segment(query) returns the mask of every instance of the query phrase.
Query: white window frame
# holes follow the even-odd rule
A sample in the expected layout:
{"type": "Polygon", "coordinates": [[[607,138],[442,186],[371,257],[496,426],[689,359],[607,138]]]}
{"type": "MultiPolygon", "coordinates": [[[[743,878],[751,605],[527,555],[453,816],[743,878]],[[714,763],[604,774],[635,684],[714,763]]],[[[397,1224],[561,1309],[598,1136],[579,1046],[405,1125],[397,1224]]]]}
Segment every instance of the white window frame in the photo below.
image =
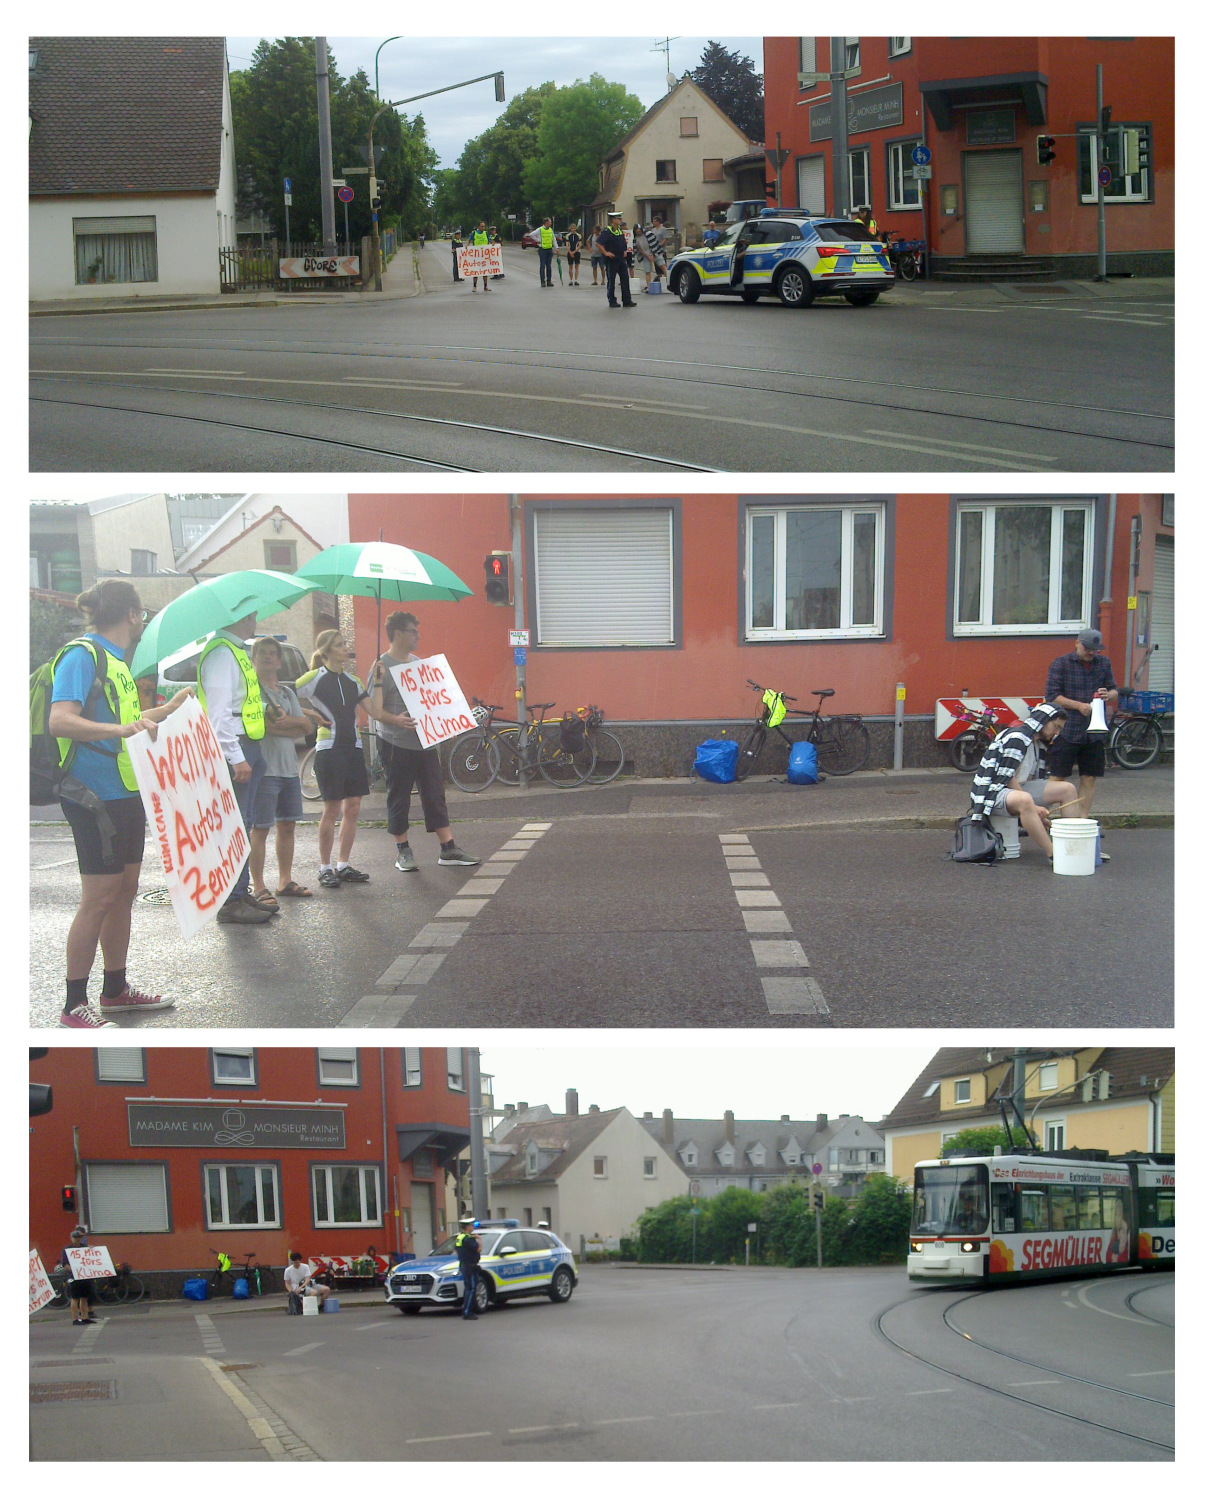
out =
{"type": "Polygon", "coordinates": [[[882,503],[837,500],[830,504],[803,506],[787,504],[779,506],[751,506],[746,513],[746,641],[840,639],[881,637],[884,632],[885,559],[886,553],[886,511],[882,503]],[[790,630],[786,629],[787,519],[789,514],[837,509],[842,517],[841,566],[839,624],[837,628],[816,630],[790,630]],[[875,574],[875,597],[872,622],[864,624],[852,624],[854,516],[874,513],[876,519],[875,574]],[[754,521],[765,516],[774,517],[774,626],[754,628],[752,621],[754,605],[754,521]]]}
{"type": "Polygon", "coordinates": [[[146,1049],[123,1047],[99,1047],[94,1049],[97,1081],[108,1083],[147,1083],[146,1049]],[[125,1068],[121,1070],[113,1066],[120,1058],[125,1068]],[[137,1061],[137,1072],[130,1070],[137,1061]]]}
{"type": "Polygon", "coordinates": [[[464,1056],[464,1048],[447,1048],[447,1086],[450,1091],[462,1093],[466,1091],[466,1078],[464,1056]]]}
{"type": "Polygon", "coordinates": [[[656,1157],[643,1157],[644,1168],[643,1175],[646,1180],[654,1180],[657,1176],[657,1161],[656,1157]]]}
{"type": "Polygon", "coordinates": [[[321,1087],[330,1087],[357,1088],[360,1084],[358,1048],[318,1048],[317,1053],[318,1080],[321,1087]],[[326,1076],[324,1066],[329,1063],[345,1066],[351,1064],[351,1078],[326,1076]]]}
{"type": "MultiPolygon", "coordinates": [[[[817,71],[816,62],[816,37],[799,37],[798,42],[798,72],[812,73],[817,71]]],[[[798,92],[807,92],[817,87],[816,83],[801,84],[797,77],[797,84],[798,92]]]]}
{"type": "Polygon", "coordinates": [[[83,1171],[89,1222],[94,1239],[105,1234],[170,1233],[172,1229],[166,1164],[155,1162],[97,1162],[84,1164],[83,1171]],[[154,1224],[133,1225],[113,1222],[106,1218],[99,1181],[103,1174],[114,1175],[136,1172],[147,1182],[156,1171],[159,1175],[162,1192],[162,1219],[154,1224]]]}
{"type": "Polygon", "coordinates": [[[893,211],[920,211],[922,206],[920,185],[911,172],[911,152],[920,142],[920,136],[890,143],[888,149],[888,210],[893,211]]]}
{"type": "Polygon", "coordinates": [[[1095,504],[1089,500],[1048,500],[1037,497],[1029,500],[959,502],[956,515],[954,577],[952,581],[952,626],[955,636],[1070,635],[1088,626],[1091,608],[1093,568],[1095,552],[1095,504]],[[993,598],[996,518],[1000,512],[1021,507],[1034,508],[1039,504],[1052,510],[1050,570],[1047,623],[996,624],[985,616],[991,611],[993,598]],[[976,622],[958,620],[963,537],[962,517],[975,512],[982,513],[980,572],[980,619],[976,622]],[[1079,615],[1068,618],[1059,617],[1063,591],[1062,554],[1066,517],[1075,511],[1085,514],[1084,557],[1079,615]]]}
{"type": "Polygon", "coordinates": [[[727,1143],[717,1151],[717,1156],[722,1165],[726,1167],[733,1167],[735,1160],[735,1149],[731,1143],[727,1143]]]}
{"type": "Polygon", "coordinates": [[[686,1166],[695,1166],[697,1158],[695,1150],[693,1149],[683,1153],[683,1161],[686,1166]]]}
{"type": "Polygon", "coordinates": [[[846,71],[861,67],[861,39],[857,37],[845,37],[845,52],[844,67],[846,71]]]}
{"type": "Polygon", "coordinates": [[[257,1086],[257,1068],[255,1048],[222,1047],[211,1049],[211,1064],[214,1083],[220,1085],[253,1088],[257,1086]],[[246,1077],[231,1077],[223,1076],[220,1065],[220,1058],[232,1058],[247,1059],[250,1074],[246,1077]]]}
{"type": "Polygon", "coordinates": [[[1058,1062],[1054,1061],[1040,1063],[1038,1069],[1038,1081],[1037,1086],[1039,1091],[1050,1091],[1058,1089],[1058,1062]]]}
{"type": "Polygon", "coordinates": [[[279,1173],[276,1164],[268,1162],[240,1161],[236,1162],[205,1162],[204,1169],[203,1199],[207,1230],[224,1231],[269,1229],[282,1227],[279,1173]],[[250,1224],[230,1219],[227,1170],[249,1168],[255,1171],[257,1220],[250,1224]],[[264,1213],[263,1172],[271,1173],[272,1193],[276,1213],[270,1218],[264,1213]],[[221,1173],[219,1181],[220,1217],[216,1218],[211,1213],[210,1172],[221,1173]]]}
{"type": "MultiPolygon", "coordinates": [[[[1151,201],[1150,172],[1151,152],[1151,127],[1149,122],[1136,122],[1129,124],[1115,121],[1111,128],[1138,129],[1142,140],[1146,140],[1149,165],[1123,178],[1117,177],[1103,193],[1105,206],[1133,203],[1147,203],[1151,201]],[[1127,186],[1122,192],[1110,191],[1116,183],[1125,180],[1127,186]]],[[[1077,154],[1076,170],[1079,184],[1080,156],[1084,141],[1088,143],[1090,192],[1080,191],[1081,204],[1097,204],[1098,145],[1096,131],[1082,130],[1076,138],[1077,154]]]]}
{"type": "Polygon", "coordinates": [[[954,1104],[969,1104],[971,1100],[971,1076],[965,1078],[953,1080],[953,1087],[952,1096],[954,1104]],[[960,1089],[966,1089],[965,1093],[961,1098],[960,1089]]]}
{"type": "Polygon", "coordinates": [[[850,206],[852,210],[865,205],[872,208],[871,170],[870,147],[853,147],[848,152],[848,172],[847,181],[849,185],[850,206]],[[861,176],[864,184],[857,194],[854,189],[856,158],[861,158],[862,162],[861,176]]]}
{"type": "Polygon", "coordinates": [[[1044,1120],[1043,1142],[1045,1151],[1060,1151],[1068,1149],[1066,1137],[1067,1127],[1066,1118],[1044,1120]]]}
{"type": "Polygon", "coordinates": [[[380,1168],[374,1165],[347,1163],[330,1163],[326,1164],[311,1164],[311,1188],[315,1228],[352,1229],[382,1226],[380,1168]],[[328,1209],[333,1208],[335,1195],[330,1174],[335,1171],[351,1171],[359,1174],[359,1192],[362,1216],[356,1221],[339,1220],[319,1217],[318,1179],[320,1174],[326,1176],[326,1192],[328,1209]],[[365,1185],[370,1173],[375,1186],[377,1208],[376,1217],[367,1217],[365,1185]]]}
{"type": "Polygon", "coordinates": [[[539,1169],[538,1148],[530,1142],[525,1151],[525,1175],[530,1178],[536,1176],[539,1169]]]}
{"type": "Polygon", "coordinates": [[[593,1175],[595,1179],[601,1180],[608,1178],[608,1160],[606,1156],[595,1156],[593,1159],[593,1175]]]}
{"type": "Polygon", "coordinates": [[[887,54],[890,59],[907,54],[911,51],[911,37],[889,37],[887,54]]]}
{"type": "Polygon", "coordinates": [[[402,1048],[402,1080],[404,1088],[422,1088],[423,1075],[422,1048],[402,1048]]]}

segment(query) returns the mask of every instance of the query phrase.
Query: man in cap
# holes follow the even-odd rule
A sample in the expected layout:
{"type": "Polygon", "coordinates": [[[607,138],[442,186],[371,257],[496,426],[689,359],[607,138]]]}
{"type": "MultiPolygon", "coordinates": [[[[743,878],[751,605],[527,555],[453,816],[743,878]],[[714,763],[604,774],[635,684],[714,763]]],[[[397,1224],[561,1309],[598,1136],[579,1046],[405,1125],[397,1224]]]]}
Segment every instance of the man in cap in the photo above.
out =
{"type": "Polygon", "coordinates": [[[631,296],[627,263],[627,244],[622,217],[618,212],[608,212],[606,226],[599,230],[596,241],[606,269],[608,305],[613,308],[622,307],[630,308],[636,305],[631,296]],[[616,300],[616,280],[620,281],[621,301],[616,300]]]}
{"type": "Polygon", "coordinates": [[[475,1234],[476,1222],[471,1216],[460,1219],[460,1231],[456,1237],[455,1244],[464,1290],[462,1317],[466,1319],[476,1319],[478,1315],[475,1309],[475,1296],[481,1252],[480,1243],[475,1234]]]}
{"type": "MultiPolygon", "coordinates": [[[[67,1248],[62,1253],[60,1264],[68,1268],[66,1287],[71,1309],[73,1326],[81,1326],[99,1321],[92,1314],[93,1281],[89,1279],[76,1279],[72,1270],[67,1248]]],[[[87,1243],[87,1232],[85,1226],[77,1225],[72,1229],[69,1239],[69,1248],[76,1250],[84,1248],[87,1243]]]]}
{"type": "Polygon", "coordinates": [[[1056,658],[1049,666],[1045,694],[1047,700],[1065,709],[1068,716],[1063,731],[1051,745],[1050,762],[1052,775],[1067,778],[1075,765],[1079,773],[1080,802],[1075,816],[1090,818],[1097,780],[1105,771],[1105,737],[1100,735],[1090,738],[1088,731],[1093,699],[1104,699],[1107,710],[1117,706],[1119,694],[1110,661],[1102,652],[1102,636],[1096,629],[1088,628],[1079,633],[1073,651],[1056,658]]]}

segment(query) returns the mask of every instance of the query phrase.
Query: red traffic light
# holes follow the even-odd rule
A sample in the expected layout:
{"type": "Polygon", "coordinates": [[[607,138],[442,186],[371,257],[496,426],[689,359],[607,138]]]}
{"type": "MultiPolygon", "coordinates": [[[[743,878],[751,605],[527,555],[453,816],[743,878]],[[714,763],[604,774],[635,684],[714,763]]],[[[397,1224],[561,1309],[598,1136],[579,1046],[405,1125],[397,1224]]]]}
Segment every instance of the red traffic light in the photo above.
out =
{"type": "Polygon", "coordinates": [[[488,602],[501,605],[510,605],[514,603],[511,579],[511,553],[496,551],[489,554],[485,560],[485,594],[488,602]]]}
{"type": "Polygon", "coordinates": [[[62,1187],[62,1208],[68,1212],[75,1213],[77,1209],[77,1191],[75,1185],[66,1185],[62,1187]]]}
{"type": "Polygon", "coordinates": [[[1048,135],[1041,135],[1036,138],[1036,152],[1038,165],[1046,165],[1055,159],[1056,153],[1055,144],[1055,137],[1048,135]]]}

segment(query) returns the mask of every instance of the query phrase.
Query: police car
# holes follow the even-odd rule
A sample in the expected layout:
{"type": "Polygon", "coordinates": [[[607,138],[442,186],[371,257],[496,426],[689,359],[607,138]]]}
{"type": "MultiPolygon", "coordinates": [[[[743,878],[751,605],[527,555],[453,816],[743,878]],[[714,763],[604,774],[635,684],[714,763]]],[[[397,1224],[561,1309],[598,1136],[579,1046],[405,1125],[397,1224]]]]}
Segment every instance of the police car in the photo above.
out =
{"type": "MultiPolygon", "coordinates": [[[[521,1227],[516,1219],[480,1222],[475,1232],[482,1247],[474,1309],[479,1312],[519,1297],[545,1295],[556,1304],[569,1301],[579,1277],[572,1252],[555,1234],[545,1229],[521,1227]]],[[[428,1257],[401,1262],[388,1272],[384,1287],[386,1300],[404,1314],[417,1315],[424,1307],[461,1306],[464,1294],[454,1234],[434,1249],[428,1257]]]]}
{"type": "Polygon", "coordinates": [[[854,306],[868,306],[893,285],[895,277],[884,245],[858,220],[797,215],[766,209],[760,216],[729,224],[714,246],[680,252],[668,267],[668,286],[685,304],[697,301],[703,292],[740,297],[749,304],[765,295],[776,296],[788,307],[808,307],[817,296],[841,294],[854,306]]]}

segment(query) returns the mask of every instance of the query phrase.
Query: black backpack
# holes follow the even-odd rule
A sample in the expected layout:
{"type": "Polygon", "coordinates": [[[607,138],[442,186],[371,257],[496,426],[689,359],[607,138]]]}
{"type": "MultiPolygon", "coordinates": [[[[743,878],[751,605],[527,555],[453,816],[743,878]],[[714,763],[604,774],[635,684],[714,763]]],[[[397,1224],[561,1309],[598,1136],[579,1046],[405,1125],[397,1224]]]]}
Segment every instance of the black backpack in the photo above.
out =
{"type": "Polygon", "coordinates": [[[584,750],[586,741],[586,728],[584,722],[578,715],[567,712],[560,721],[560,747],[562,751],[571,754],[577,754],[584,750]]]}
{"type": "MultiPolygon", "coordinates": [[[[49,731],[49,718],[55,669],[67,650],[81,645],[93,653],[96,666],[95,678],[81,709],[81,716],[89,719],[104,690],[108,671],[108,655],[98,641],[79,639],[69,642],[48,662],[36,669],[30,678],[30,806],[41,807],[65,801],[84,807],[95,815],[101,840],[103,859],[110,860],[115,827],[102,799],[70,773],[77,747],[73,743],[64,758],[60,758],[58,739],[49,731]]],[[[118,755],[94,742],[93,749],[116,760],[118,755]]]]}
{"type": "Polygon", "coordinates": [[[1004,841],[1000,833],[986,820],[967,815],[959,819],[955,831],[951,849],[946,858],[958,862],[991,865],[1004,857],[1004,841]]]}

